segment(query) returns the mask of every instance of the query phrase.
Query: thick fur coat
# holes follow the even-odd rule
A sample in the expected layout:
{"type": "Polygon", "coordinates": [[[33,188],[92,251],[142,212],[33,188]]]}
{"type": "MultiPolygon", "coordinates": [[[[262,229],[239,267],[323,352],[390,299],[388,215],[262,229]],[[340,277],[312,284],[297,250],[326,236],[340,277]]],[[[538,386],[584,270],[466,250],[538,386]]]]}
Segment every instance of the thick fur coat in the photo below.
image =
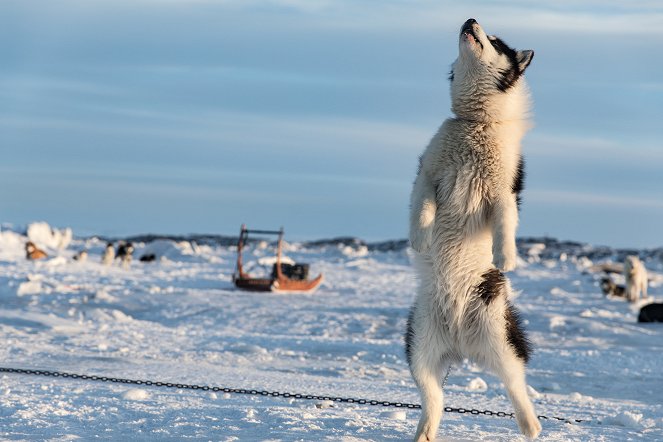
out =
{"type": "Polygon", "coordinates": [[[494,36],[488,36],[474,19],[470,19],[462,27],[459,39],[459,54],[450,74],[453,117],[446,120],[423,153],[411,196],[410,237],[419,284],[417,296],[409,316],[406,334],[406,354],[411,372],[422,396],[422,414],[415,437],[416,441],[433,441],[444,409],[441,385],[442,372],[452,363],[469,358],[497,374],[503,381],[515,410],[516,419],[521,430],[527,437],[536,438],[541,428],[526,390],[525,369],[531,350],[517,312],[510,302],[511,286],[502,272],[513,270],[517,262],[515,235],[518,219],[519,194],[523,187],[524,165],[521,153],[521,139],[528,128],[529,94],[522,75],[534,55],[532,51],[515,51],[494,36]]]}
{"type": "Polygon", "coordinates": [[[624,265],[624,275],[626,283],[626,296],[630,302],[636,302],[640,299],[641,293],[644,298],[647,298],[648,278],[646,269],[643,262],[636,255],[630,255],[625,258],[624,265]]]}

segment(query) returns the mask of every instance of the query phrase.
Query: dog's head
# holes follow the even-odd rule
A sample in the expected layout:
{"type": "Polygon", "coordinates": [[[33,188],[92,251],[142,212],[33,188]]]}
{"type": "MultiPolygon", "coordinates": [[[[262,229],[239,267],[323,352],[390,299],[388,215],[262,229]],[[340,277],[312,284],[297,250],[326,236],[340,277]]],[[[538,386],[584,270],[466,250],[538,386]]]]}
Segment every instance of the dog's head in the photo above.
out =
{"type": "Polygon", "coordinates": [[[32,242],[30,241],[25,244],[25,249],[27,253],[31,253],[35,251],[37,248],[35,244],[32,242]]]}
{"type": "Polygon", "coordinates": [[[508,117],[509,96],[522,92],[521,81],[524,72],[531,62],[534,54],[532,50],[517,51],[506,44],[498,37],[486,34],[482,27],[473,19],[468,19],[461,28],[459,39],[459,55],[454,63],[450,74],[452,102],[452,108],[456,114],[463,118],[483,120],[487,117],[508,117]],[[496,110],[499,114],[495,115],[496,110]]]}
{"type": "Polygon", "coordinates": [[[627,274],[634,274],[640,266],[641,262],[638,256],[634,255],[627,255],[624,261],[624,273],[627,274]]]}
{"type": "Polygon", "coordinates": [[[611,294],[614,292],[615,288],[615,284],[611,279],[607,277],[603,277],[600,282],[600,285],[601,289],[606,296],[611,294]]]}

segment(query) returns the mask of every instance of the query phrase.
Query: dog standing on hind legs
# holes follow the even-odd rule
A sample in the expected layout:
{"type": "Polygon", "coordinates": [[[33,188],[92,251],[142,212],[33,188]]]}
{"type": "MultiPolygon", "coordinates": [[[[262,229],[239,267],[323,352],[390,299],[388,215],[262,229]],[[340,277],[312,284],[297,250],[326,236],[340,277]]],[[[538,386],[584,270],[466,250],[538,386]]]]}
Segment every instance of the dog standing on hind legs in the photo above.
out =
{"type": "Polygon", "coordinates": [[[420,286],[408,319],[405,340],[406,354],[411,373],[421,393],[422,413],[415,437],[415,441],[431,441],[435,438],[444,407],[441,381],[443,372],[452,363],[468,358],[497,374],[503,382],[514,408],[517,422],[523,435],[535,439],[542,429],[526,390],[525,369],[531,350],[517,311],[510,302],[511,285],[502,272],[514,270],[517,258],[515,235],[518,219],[519,194],[523,187],[524,165],[520,150],[521,139],[528,128],[529,94],[522,75],[533,58],[533,50],[516,51],[494,36],[488,36],[474,19],[470,19],[462,26],[459,38],[459,54],[450,74],[453,117],[446,120],[423,153],[411,196],[410,239],[420,286]]]}

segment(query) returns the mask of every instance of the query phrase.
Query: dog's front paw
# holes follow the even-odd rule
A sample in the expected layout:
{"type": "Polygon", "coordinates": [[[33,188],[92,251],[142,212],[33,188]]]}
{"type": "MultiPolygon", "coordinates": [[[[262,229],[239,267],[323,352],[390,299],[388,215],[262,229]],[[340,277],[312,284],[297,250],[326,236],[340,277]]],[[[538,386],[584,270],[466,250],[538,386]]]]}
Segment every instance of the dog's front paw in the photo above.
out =
{"type": "Polygon", "coordinates": [[[515,252],[506,254],[499,252],[494,254],[494,264],[499,270],[503,272],[508,272],[516,269],[517,263],[517,255],[515,252]]]}

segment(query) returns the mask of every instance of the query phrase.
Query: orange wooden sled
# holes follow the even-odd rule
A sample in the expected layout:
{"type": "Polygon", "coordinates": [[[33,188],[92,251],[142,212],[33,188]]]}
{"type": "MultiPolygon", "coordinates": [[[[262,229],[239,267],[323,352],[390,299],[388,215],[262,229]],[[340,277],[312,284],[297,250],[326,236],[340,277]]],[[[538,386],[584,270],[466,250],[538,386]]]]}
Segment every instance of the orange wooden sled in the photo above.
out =
{"type": "Polygon", "coordinates": [[[236,267],[233,277],[233,281],[236,287],[243,290],[254,291],[289,292],[314,292],[324,279],[322,273],[313,279],[293,279],[283,274],[283,270],[281,261],[282,243],[284,234],[283,227],[279,231],[257,230],[248,230],[245,225],[242,225],[238,241],[237,250],[237,260],[236,267]],[[271,278],[254,278],[244,272],[242,264],[242,252],[247,242],[250,233],[261,235],[278,235],[277,250],[275,267],[271,278]]]}

